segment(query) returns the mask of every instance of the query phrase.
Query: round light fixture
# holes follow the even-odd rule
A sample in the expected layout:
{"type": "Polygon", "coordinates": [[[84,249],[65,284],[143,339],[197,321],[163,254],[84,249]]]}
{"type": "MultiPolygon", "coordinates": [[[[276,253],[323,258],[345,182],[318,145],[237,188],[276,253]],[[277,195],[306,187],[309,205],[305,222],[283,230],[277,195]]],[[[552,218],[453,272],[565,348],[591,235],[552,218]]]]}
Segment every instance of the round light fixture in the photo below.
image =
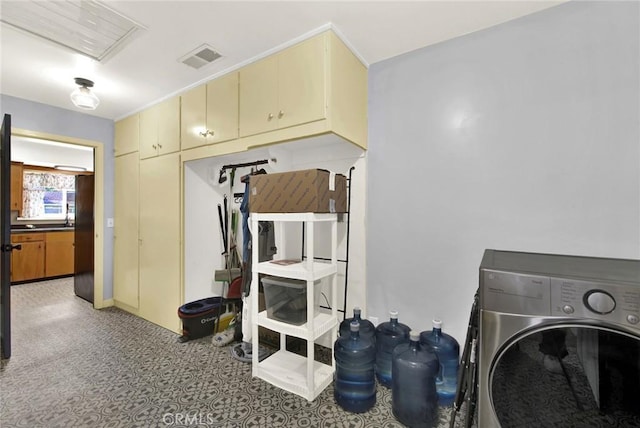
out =
{"type": "Polygon", "coordinates": [[[79,108],[87,110],[95,110],[100,102],[97,96],[91,92],[90,88],[94,86],[94,82],[90,80],[83,78],[75,77],[75,83],[80,86],[71,93],[70,97],[74,105],[79,108]]]}

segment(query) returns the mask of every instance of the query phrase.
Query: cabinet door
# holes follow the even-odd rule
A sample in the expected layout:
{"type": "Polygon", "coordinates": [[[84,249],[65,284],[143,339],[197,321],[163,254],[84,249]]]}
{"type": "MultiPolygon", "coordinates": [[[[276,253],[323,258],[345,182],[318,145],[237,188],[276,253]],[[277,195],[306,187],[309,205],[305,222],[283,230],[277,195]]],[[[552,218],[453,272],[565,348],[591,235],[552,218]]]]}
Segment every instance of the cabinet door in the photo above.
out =
{"type": "Polygon", "coordinates": [[[114,299],[134,308],[138,308],[139,301],[138,254],[139,249],[138,232],[139,188],[139,162],[136,153],[115,158],[114,239],[114,299]]]}
{"type": "Polygon", "coordinates": [[[157,143],[158,145],[158,119],[160,111],[160,105],[157,104],[140,113],[139,125],[140,127],[140,146],[139,151],[141,159],[157,156],[158,152],[157,143]]]}
{"type": "Polygon", "coordinates": [[[139,315],[148,320],[178,333],[180,325],[177,310],[180,305],[180,262],[181,258],[180,233],[180,154],[171,154],[140,161],[140,214],[139,223],[140,241],[139,266],[139,293],[139,315]]]}
{"type": "Polygon", "coordinates": [[[182,149],[187,149],[208,144],[206,138],[202,133],[206,133],[207,129],[206,118],[207,98],[207,85],[201,85],[185,93],[181,97],[181,105],[180,109],[181,115],[181,143],[182,149]]]}
{"type": "Polygon", "coordinates": [[[123,155],[129,153],[138,151],[139,147],[139,114],[135,114],[119,121],[115,123],[115,156],[123,155]]]}
{"type": "Polygon", "coordinates": [[[23,190],[23,164],[18,162],[11,162],[11,178],[10,211],[18,211],[18,215],[21,216],[22,214],[23,190]]]}
{"type": "Polygon", "coordinates": [[[158,154],[161,155],[178,152],[180,149],[180,97],[174,97],[158,104],[157,119],[157,136],[158,154]]]}
{"type": "Polygon", "coordinates": [[[239,96],[238,91],[239,73],[232,73],[212,81],[207,84],[207,95],[206,99],[207,107],[207,126],[208,134],[206,138],[207,143],[216,143],[230,140],[238,138],[238,120],[239,111],[238,100],[239,96]]]}
{"type": "Polygon", "coordinates": [[[288,49],[278,54],[278,127],[283,128],[319,120],[325,118],[325,37],[320,36],[310,39],[288,49]]]}
{"type": "Polygon", "coordinates": [[[23,281],[43,278],[45,274],[44,269],[45,252],[44,249],[44,241],[35,241],[33,242],[21,242],[21,250],[13,251],[11,257],[11,281],[23,281]]]}
{"type": "Polygon", "coordinates": [[[277,129],[277,115],[278,111],[277,98],[278,94],[277,73],[277,56],[272,56],[240,69],[239,116],[240,137],[243,137],[277,129]]]}
{"type": "Polygon", "coordinates": [[[48,277],[64,275],[70,275],[74,273],[74,231],[66,232],[50,232],[46,233],[45,242],[45,276],[48,277]]]}

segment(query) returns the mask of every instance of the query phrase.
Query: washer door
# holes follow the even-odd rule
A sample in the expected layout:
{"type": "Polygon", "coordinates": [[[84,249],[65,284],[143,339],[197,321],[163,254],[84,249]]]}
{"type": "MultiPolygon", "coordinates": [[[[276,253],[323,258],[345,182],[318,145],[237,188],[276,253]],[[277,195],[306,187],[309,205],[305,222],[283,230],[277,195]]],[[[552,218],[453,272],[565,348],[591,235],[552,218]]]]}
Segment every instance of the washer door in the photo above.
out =
{"type": "Polygon", "coordinates": [[[490,373],[490,397],[497,418],[503,428],[516,427],[593,427],[607,426],[622,427],[640,427],[640,338],[607,328],[590,326],[563,325],[531,331],[511,341],[496,358],[490,373]]]}

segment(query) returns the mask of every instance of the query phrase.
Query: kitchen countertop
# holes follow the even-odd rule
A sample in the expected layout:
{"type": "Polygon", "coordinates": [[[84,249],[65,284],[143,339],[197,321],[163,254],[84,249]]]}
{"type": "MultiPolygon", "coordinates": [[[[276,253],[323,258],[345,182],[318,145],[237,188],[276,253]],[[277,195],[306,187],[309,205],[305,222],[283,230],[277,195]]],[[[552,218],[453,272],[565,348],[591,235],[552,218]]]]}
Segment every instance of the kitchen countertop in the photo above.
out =
{"type": "Polygon", "coordinates": [[[74,231],[74,226],[53,225],[41,224],[43,225],[36,225],[35,228],[28,228],[24,225],[12,225],[11,230],[11,234],[24,233],[50,232],[65,231],[74,231]]]}

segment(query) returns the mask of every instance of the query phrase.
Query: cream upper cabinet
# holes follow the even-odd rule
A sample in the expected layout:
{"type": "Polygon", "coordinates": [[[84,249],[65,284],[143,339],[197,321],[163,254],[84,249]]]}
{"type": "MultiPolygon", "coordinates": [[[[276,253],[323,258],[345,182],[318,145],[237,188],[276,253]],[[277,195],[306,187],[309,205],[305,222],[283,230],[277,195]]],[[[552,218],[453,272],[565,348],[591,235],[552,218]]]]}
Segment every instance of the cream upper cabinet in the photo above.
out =
{"type": "Polygon", "coordinates": [[[114,300],[125,304],[133,308],[139,308],[138,252],[139,248],[138,236],[139,188],[139,160],[136,152],[115,158],[115,186],[114,209],[115,218],[114,227],[114,283],[113,292],[114,300]]]}
{"type": "Polygon", "coordinates": [[[176,332],[180,331],[180,322],[176,311],[181,303],[181,278],[180,273],[181,249],[180,200],[181,194],[180,155],[176,153],[140,161],[139,226],[139,315],[149,321],[176,332]]]}
{"type": "Polygon", "coordinates": [[[139,115],[135,114],[119,121],[115,123],[115,156],[118,156],[138,151],[139,147],[139,115]]]}
{"type": "Polygon", "coordinates": [[[319,120],[325,118],[325,91],[326,37],[320,36],[305,41],[272,56],[240,69],[240,136],[243,137],[319,120]]]}
{"type": "Polygon", "coordinates": [[[282,128],[323,119],[325,115],[325,59],[326,53],[324,37],[318,37],[306,41],[284,51],[278,55],[278,127],[282,128]]]}
{"type": "Polygon", "coordinates": [[[231,140],[238,138],[238,72],[226,75],[195,88],[182,95],[181,106],[181,143],[182,150],[231,140]]]}
{"type": "Polygon", "coordinates": [[[146,110],[140,113],[140,158],[144,159],[152,157],[176,152],[180,150],[180,97],[174,97],[153,106],[146,110]]]}
{"type": "Polygon", "coordinates": [[[269,57],[240,69],[240,111],[239,116],[240,136],[243,137],[277,129],[277,120],[276,116],[278,107],[278,70],[276,57],[269,57]]]}

